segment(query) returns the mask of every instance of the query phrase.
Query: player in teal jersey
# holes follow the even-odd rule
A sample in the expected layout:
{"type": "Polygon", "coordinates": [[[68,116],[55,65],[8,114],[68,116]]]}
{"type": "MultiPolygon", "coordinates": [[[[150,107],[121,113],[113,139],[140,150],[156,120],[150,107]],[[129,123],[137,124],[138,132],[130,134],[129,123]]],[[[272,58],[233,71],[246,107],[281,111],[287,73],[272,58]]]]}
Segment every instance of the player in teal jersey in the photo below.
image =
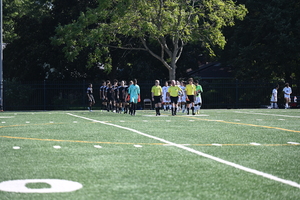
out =
{"type": "Polygon", "coordinates": [[[140,92],[140,88],[137,84],[137,80],[135,79],[134,78],[133,83],[128,89],[128,93],[130,96],[130,113],[128,114],[135,115],[136,110],[138,101],[138,99],[140,92]]]}

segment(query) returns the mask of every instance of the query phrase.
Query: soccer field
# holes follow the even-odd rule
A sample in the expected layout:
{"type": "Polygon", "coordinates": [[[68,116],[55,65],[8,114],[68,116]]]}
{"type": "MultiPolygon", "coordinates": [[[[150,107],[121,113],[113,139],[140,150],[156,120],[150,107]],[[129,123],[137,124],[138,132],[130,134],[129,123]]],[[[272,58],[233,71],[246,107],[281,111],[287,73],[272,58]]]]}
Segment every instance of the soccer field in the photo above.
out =
{"type": "Polygon", "coordinates": [[[68,111],[27,112],[6,112],[0,113],[0,146],[1,153],[0,172],[0,199],[44,199],[139,199],[231,199],[276,199],[280,200],[299,199],[300,195],[300,110],[294,109],[223,109],[218,110],[203,110],[196,116],[179,113],[174,117],[168,112],[162,111],[162,116],[155,116],[155,110],[138,110],[136,116],[108,112],[68,111]]]}

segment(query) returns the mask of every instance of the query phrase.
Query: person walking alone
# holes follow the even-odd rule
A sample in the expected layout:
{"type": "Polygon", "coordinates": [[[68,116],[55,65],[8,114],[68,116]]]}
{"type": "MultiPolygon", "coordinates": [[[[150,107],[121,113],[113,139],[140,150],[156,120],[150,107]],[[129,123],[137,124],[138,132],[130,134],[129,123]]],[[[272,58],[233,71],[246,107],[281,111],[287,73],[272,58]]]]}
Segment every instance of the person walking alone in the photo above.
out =
{"type": "Polygon", "coordinates": [[[95,100],[93,94],[93,87],[92,83],[89,83],[87,90],[87,95],[89,103],[88,105],[88,109],[91,113],[92,111],[92,107],[95,103],[95,100]]]}

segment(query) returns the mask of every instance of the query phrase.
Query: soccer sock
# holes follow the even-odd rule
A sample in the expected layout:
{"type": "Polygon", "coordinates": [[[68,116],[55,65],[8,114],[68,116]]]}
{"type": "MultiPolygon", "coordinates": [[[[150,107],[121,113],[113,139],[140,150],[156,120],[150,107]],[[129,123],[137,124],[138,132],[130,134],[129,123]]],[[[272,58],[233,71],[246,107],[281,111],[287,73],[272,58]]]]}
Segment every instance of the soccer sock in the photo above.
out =
{"type": "Polygon", "coordinates": [[[134,103],[133,105],[134,109],[133,113],[134,111],[134,115],[135,114],[137,106],[138,105],[134,103]]]}
{"type": "Polygon", "coordinates": [[[184,113],[185,107],[185,105],[182,105],[182,110],[184,113]]]}
{"type": "Polygon", "coordinates": [[[194,107],[191,107],[192,111],[193,115],[194,113],[194,107]]]}

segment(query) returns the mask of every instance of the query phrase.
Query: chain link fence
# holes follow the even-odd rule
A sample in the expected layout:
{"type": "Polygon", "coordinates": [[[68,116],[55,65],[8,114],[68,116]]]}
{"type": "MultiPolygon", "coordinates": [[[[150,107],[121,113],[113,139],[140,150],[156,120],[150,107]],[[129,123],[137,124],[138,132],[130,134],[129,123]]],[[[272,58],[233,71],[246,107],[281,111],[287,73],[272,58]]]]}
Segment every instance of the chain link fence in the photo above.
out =
{"type": "MultiPolygon", "coordinates": [[[[71,110],[86,109],[88,104],[86,92],[89,82],[85,81],[46,81],[25,82],[21,83],[16,81],[4,81],[4,110],[71,110]]],[[[270,105],[270,99],[272,90],[276,84],[280,85],[278,92],[278,103],[279,107],[283,107],[284,102],[282,90],[284,86],[284,82],[272,81],[273,82],[255,81],[250,82],[228,79],[222,79],[215,78],[211,79],[202,79],[199,81],[202,86],[204,91],[202,95],[203,104],[202,109],[228,108],[265,108],[270,105]]],[[[151,97],[151,88],[154,84],[154,81],[145,81],[139,80],[138,84],[141,90],[141,102],[139,107],[142,108],[143,99],[151,97]]],[[[93,91],[96,102],[94,109],[101,108],[99,90],[102,82],[92,82],[93,86],[93,91]]],[[[292,97],[296,96],[300,97],[300,81],[290,81],[289,83],[293,90],[292,97]]],[[[161,86],[165,82],[161,79],[161,86]]],[[[299,102],[295,107],[299,106],[299,102]]]]}

